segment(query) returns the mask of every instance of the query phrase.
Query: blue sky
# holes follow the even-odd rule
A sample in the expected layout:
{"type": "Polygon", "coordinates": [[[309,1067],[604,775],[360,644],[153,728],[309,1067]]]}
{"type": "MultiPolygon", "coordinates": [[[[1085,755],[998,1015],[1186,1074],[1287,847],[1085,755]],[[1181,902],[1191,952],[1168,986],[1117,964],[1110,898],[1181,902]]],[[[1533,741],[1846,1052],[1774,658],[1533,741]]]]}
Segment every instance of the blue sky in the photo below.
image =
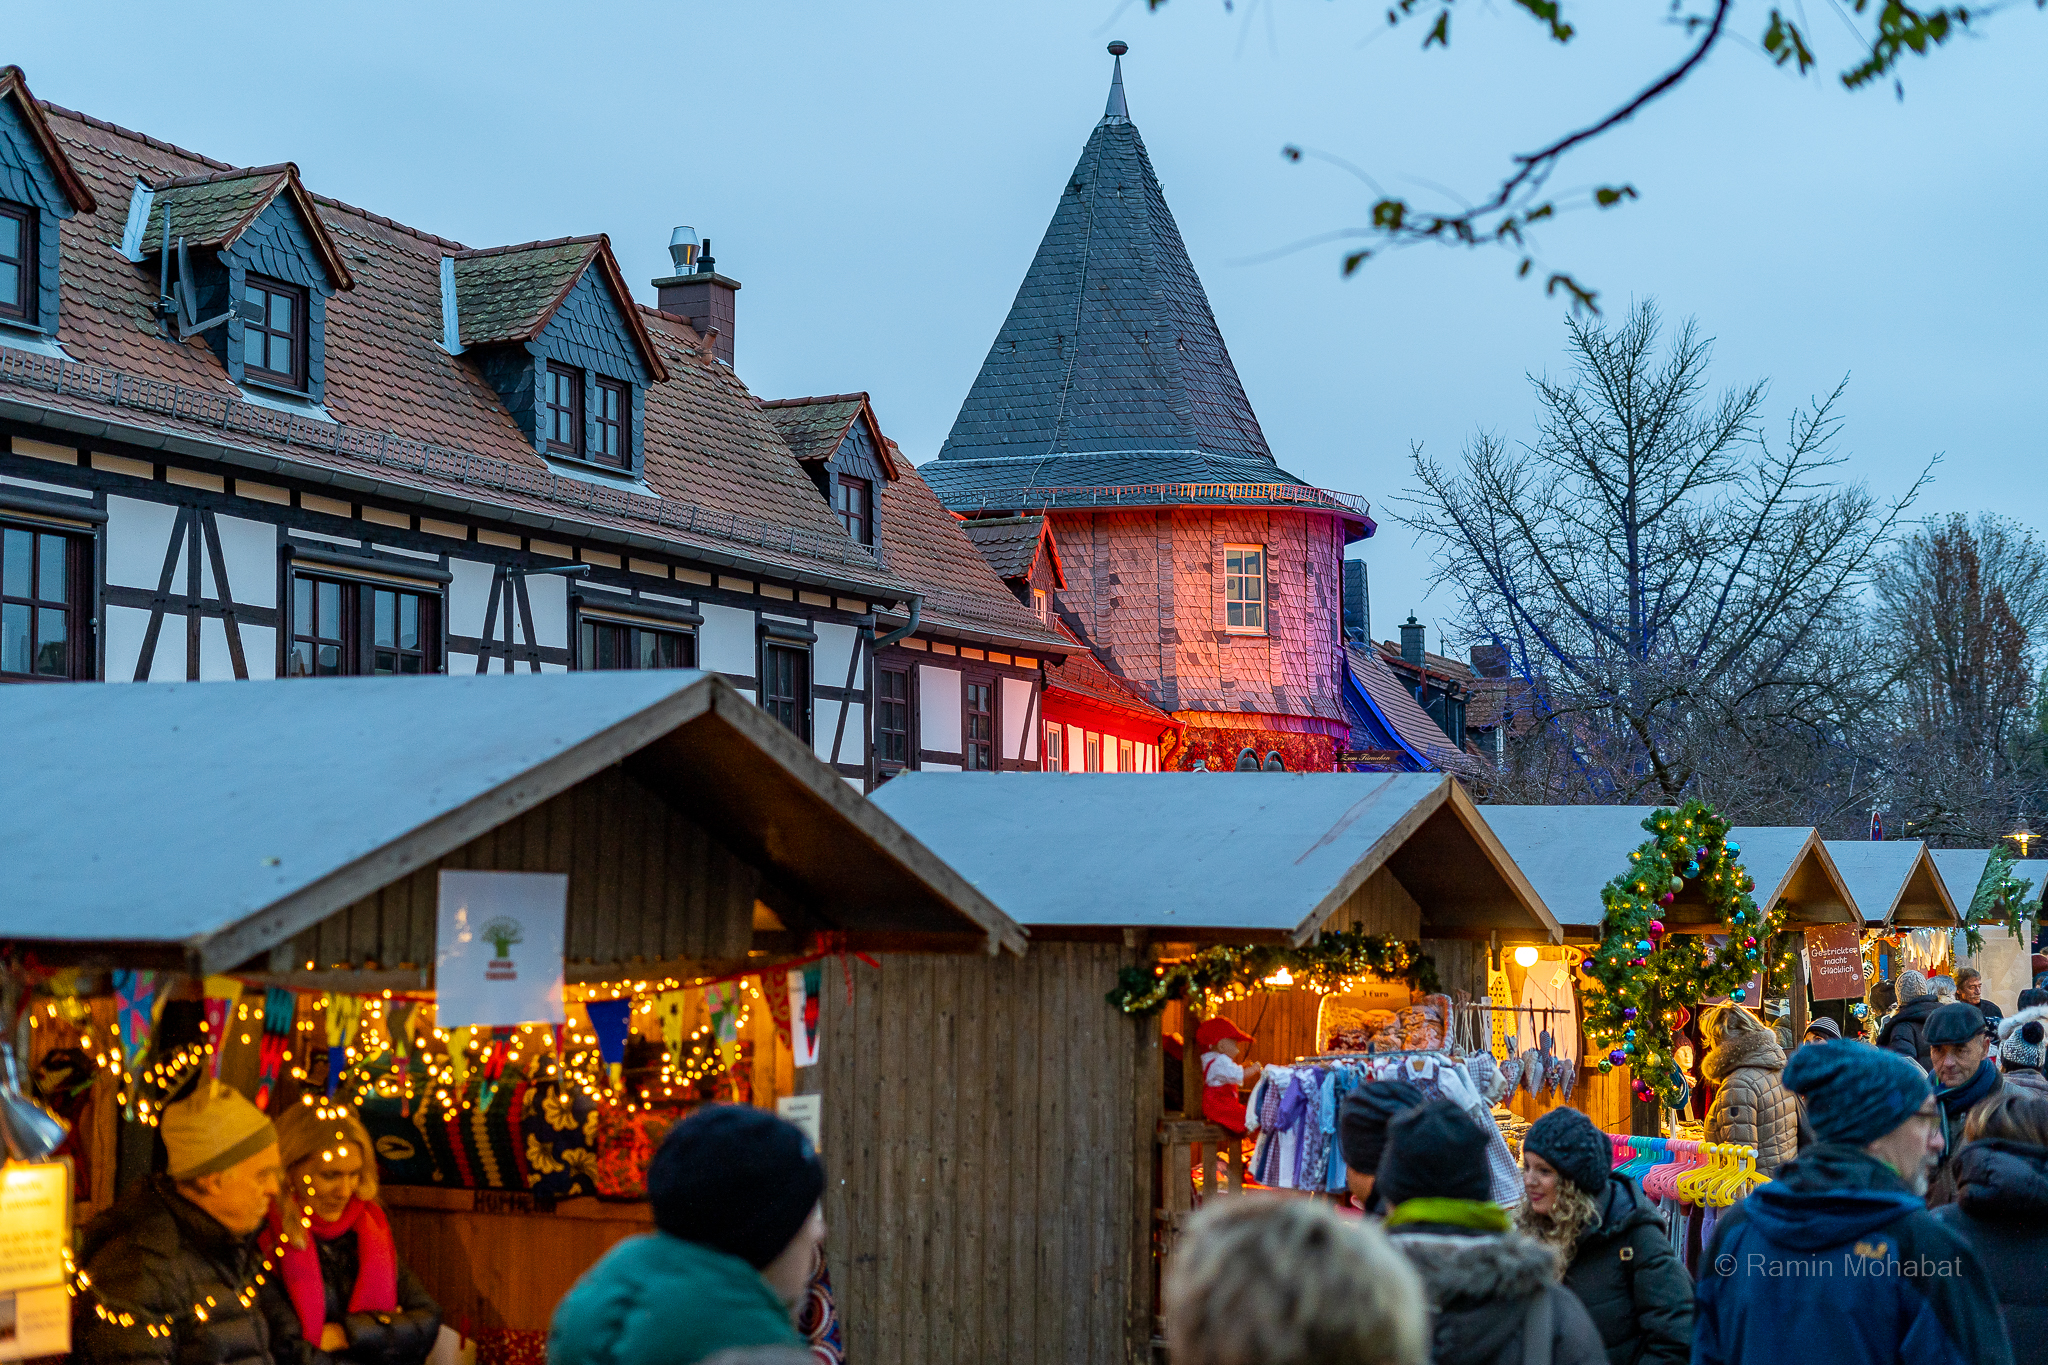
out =
{"type": "MultiPolygon", "coordinates": [[[[94,5],[11,9],[0,60],[23,65],[38,95],[238,164],[295,160],[314,189],[478,247],[604,230],[647,301],[674,223],[709,234],[721,269],[739,279],[738,371],[764,397],[867,389],[888,431],[919,463],[935,454],[1035,248],[1108,87],[1107,40],[1125,39],[1128,99],[1272,447],[1296,475],[1388,505],[1408,487],[1411,442],[1448,456],[1481,426],[1518,439],[1532,428],[1527,373],[1560,365],[1563,307],[1494,252],[1405,250],[1340,280],[1337,247],[1284,248],[1363,219],[1373,194],[1340,169],[1282,160],[1288,142],[1345,158],[1397,193],[1487,192],[1509,156],[1603,110],[1684,45],[1653,0],[1617,16],[1565,7],[1590,32],[1560,50],[1504,0],[1461,10],[1449,52],[1417,50],[1421,30],[1386,32],[1377,0],[1176,0],[1151,13],[1137,2],[670,5],[396,5],[363,0],[342,8],[94,5]]],[[[1833,0],[1805,4],[1825,69],[1803,81],[1771,67],[1752,45],[1769,7],[1742,0],[1730,43],[1680,92],[1561,169],[1559,189],[1628,180],[1644,199],[1619,211],[1569,215],[1540,239],[1541,259],[1599,287],[1610,313],[1643,294],[1714,335],[1721,381],[1769,377],[1774,418],[1848,374],[1847,472],[1882,492],[1903,488],[1932,453],[1946,456],[1922,511],[1997,509],[2038,527],[2048,515],[2042,456],[2045,279],[2037,226],[2048,219],[2048,19],[2021,5],[1934,59],[1906,66],[1906,93],[1843,94],[1829,73],[1850,55],[1833,0]]],[[[1411,607],[1433,623],[1453,607],[1410,534],[1383,516],[1381,534],[1352,552],[1372,564],[1375,634],[1386,637],[1411,607]]]]}

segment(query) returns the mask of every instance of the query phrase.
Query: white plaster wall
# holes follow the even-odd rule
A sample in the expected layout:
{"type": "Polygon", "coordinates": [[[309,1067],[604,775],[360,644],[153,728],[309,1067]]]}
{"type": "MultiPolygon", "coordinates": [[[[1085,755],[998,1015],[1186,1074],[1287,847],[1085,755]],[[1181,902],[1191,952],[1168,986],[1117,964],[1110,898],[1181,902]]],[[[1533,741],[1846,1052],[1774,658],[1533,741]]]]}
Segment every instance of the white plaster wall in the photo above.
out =
{"type": "MultiPolygon", "coordinates": [[[[536,646],[546,648],[566,648],[568,644],[568,583],[562,576],[552,575],[527,576],[525,580],[536,646]]],[[[520,629],[514,637],[524,644],[524,630],[520,629]]],[[[543,671],[549,671],[549,665],[543,665],[543,671]]]]}
{"type": "MultiPolygon", "coordinates": [[[[962,674],[955,670],[920,664],[919,690],[921,702],[920,718],[921,748],[937,752],[959,753],[962,747],[961,715],[962,699],[962,674]]],[[[920,764],[933,770],[944,770],[934,765],[920,764]]]]}
{"type": "MultiPolygon", "coordinates": [[[[229,593],[236,604],[263,607],[276,607],[279,566],[276,527],[270,524],[222,515],[215,518],[229,593]]],[[[202,553],[202,596],[220,597],[219,587],[214,581],[210,555],[202,553]]],[[[255,661],[250,659],[251,674],[255,677],[255,661]]]]}
{"type": "Polygon", "coordinates": [[[243,642],[246,666],[251,680],[275,678],[277,661],[276,653],[277,633],[271,627],[243,625],[240,632],[243,642]]]}
{"type": "MultiPolygon", "coordinates": [[[[866,761],[865,709],[863,704],[855,702],[847,704],[843,734],[839,743],[838,762],[860,764],[866,761]]],[[[819,699],[814,702],[814,751],[817,757],[829,763],[833,761],[832,752],[835,734],[839,733],[841,703],[819,699]]]]}
{"type": "Polygon", "coordinates": [[[104,678],[110,682],[133,682],[136,665],[149,620],[149,612],[140,609],[109,605],[104,608],[103,636],[105,652],[104,678]]]}
{"type": "MultiPolygon", "coordinates": [[[[448,587],[448,633],[478,638],[483,636],[493,570],[490,564],[459,558],[451,558],[448,566],[453,578],[448,587]]],[[[473,671],[475,655],[467,655],[471,668],[460,671],[473,671]]],[[[451,672],[457,671],[452,664],[456,656],[451,654],[451,672]]]]}
{"type": "MultiPolygon", "coordinates": [[[[158,583],[178,509],[170,505],[110,495],[107,506],[108,516],[105,547],[106,580],[109,584],[154,590],[158,583]]],[[[128,657],[132,677],[134,651],[128,657]]],[[[182,589],[183,585],[174,574],[174,586],[182,589]]]]}
{"type": "Polygon", "coordinates": [[[754,677],[757,666],[755,628],[755,618],[752,612],[715,604],[704,604],[699,609],[704,617],[704,624],[698,628],[699,665],[702,669],[745,677],[754,677]]]}
{"type": "MultiPolygon", "coordinates": [[[[857,629],[850,626],[819,622],[814,627],[818,638],[812,649],[813,686],[840,688],[846,685],[849,665],[858,637],[857,629]]],[[[863,687],[862,679],[856,672],[854,686],[857,690],[863,687]]]]}
{"type": "Polygon", "coordinates": [[[1036,762],[1038,757],[1038,717],[1033,702],[1034,687],[1030,681],[1006,677],[1001,680],[1000,712],[1002,755],[1004,759],[1036,762]]]}
{"type": "MultiPolygon", "coordinates": [[[[229,651],[224,620],[202,616],[200,623],[200,661],[199,676],[201,681],[233,680],[235,676],[232,659],[229,651]]],[[[178,653],[182,661],[184,641],[181,630],[178,653]]],[[[162,657],[164,642],[160,637],[158,653],[162,657]]]]}

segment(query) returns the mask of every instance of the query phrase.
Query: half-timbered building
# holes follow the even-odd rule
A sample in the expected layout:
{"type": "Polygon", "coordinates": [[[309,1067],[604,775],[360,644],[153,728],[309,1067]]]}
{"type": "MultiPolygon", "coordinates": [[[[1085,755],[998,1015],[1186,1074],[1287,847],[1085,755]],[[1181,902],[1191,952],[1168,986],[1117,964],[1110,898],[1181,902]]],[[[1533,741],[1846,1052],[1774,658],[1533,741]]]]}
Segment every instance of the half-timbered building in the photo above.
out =
{"type": "Polygon", "coordinates": [[[312,192],[294,165],[240,168],[33,98],[19,68],[0,70],[0,679],[129,681],[695,667],[718,673],[801,737],[849,781],[870,784],[904,768],[1036,769],[1043,670],[1073,647],[1012,598],[879,426],[864,396],[763,405],[732,371],[736,281],[714,271],[692,235],[672,248],[678,274],[652,282],[659,307],[638,304],[602,234],[478,250],[312,192]]]}

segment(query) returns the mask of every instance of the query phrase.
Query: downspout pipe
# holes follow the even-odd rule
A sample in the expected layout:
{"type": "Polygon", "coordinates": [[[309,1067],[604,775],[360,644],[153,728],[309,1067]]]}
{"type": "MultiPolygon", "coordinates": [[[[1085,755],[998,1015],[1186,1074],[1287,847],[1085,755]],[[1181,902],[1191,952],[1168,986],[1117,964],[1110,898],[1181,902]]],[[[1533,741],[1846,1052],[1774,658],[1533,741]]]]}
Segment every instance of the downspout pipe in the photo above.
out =
{"type": "Polygon", "coordinates": [[[877,651],[898,643],[915,632],[920,624],[922,600],[922,594],[913,594],[908,597],[909,609],[908,620],[904,626],[876,639],[873,645],[873,650],[877,651]]]}

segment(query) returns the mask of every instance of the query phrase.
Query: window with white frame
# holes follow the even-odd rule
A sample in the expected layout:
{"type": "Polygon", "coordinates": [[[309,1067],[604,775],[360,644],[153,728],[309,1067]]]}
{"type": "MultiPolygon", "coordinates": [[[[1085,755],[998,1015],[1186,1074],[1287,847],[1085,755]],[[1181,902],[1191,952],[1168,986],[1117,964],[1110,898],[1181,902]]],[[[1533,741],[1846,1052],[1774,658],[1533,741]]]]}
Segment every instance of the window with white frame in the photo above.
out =
{"type": "Polygon", "coordinates": [[[1044,728],[1045,732],[1044,749],[1044,767],[1046,771],[1060,772],[1065,770],[1064,755],[1064,726],[1058,722],[1046,722],[1044,728]]]}
{"type": "Polygon", "coordinates": [[[1262,633],[1266,630],[1266,580],[1264,547],[1257,545],[1231,545],[1225,547],[1225,585],[1226,629],[1231,632],[1262,633]]]}

